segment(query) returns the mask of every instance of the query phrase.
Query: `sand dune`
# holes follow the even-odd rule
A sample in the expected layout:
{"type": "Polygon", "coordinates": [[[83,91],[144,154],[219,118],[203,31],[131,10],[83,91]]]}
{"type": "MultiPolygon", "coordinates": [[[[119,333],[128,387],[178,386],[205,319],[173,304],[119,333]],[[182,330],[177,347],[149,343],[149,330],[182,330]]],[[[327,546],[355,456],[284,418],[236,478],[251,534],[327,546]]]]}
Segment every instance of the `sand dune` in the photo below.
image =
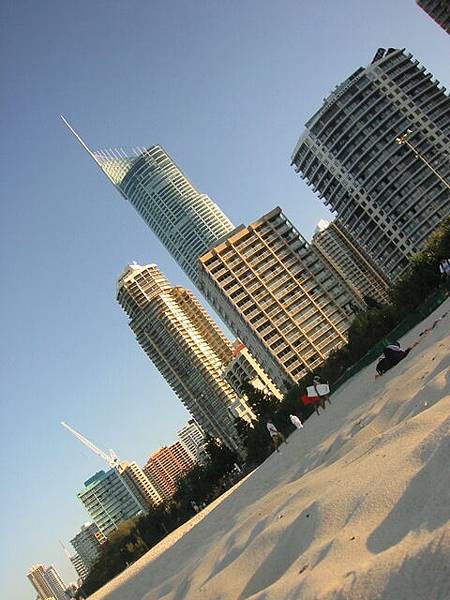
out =
{"type": "Polygon", "coordinates": [[[419,338],[418,334],[450,309],[449,300],[401,340],[404,346],[420,338],[420,343],[403,362],[379,379],[374,380],[374,364],[361,371],[332,396],[332,406],[319,416],[311,416],[303,429],[292,434],[280,454],[273,454],[244,481],[149,552],[130,568],[90,598],[97,600],[445,600],[450,599],[450,482],[450,314],[441,319],[435,328],[419,338]]]}

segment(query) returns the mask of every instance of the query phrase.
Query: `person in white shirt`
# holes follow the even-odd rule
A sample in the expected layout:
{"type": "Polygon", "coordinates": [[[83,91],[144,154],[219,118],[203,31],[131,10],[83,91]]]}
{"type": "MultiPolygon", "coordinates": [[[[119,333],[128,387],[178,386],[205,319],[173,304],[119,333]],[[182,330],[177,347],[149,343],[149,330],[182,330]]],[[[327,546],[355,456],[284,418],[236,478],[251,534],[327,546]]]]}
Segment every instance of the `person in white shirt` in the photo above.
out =
{"type": "Polygon", "coordinates": [[[287,441],[285,437],[282,433],[278,431],[274,424],[269,420],[266,424],[267,429],[271,437],[272,441],[274,445],[274,449],[278,452],[279,452],[278,448],[281,443],[284,442],[287,444],[287,441]]]}
{"type": "Polygon", "coordinates": [[[317,390],[317,386],[322,384],[321,378],[318,376],[314,376],[313,381],[313,385],[316,390],[317,394],[320,398],[320,403],[321,407],[325,410],[325,403],[327,400],[330,405],[331,405],[330,397],[329,393],[327,394],[320,394],[317,390]]]}
{"type": "Polygon", "coordinates": [[[439,270],[441,275],[444,279],[450,277],[450,259],[446,258],[442,258],[439,263],[439,270]]]}
{"type": "Polygon", "coordinates": [[[295,429],[299,429],[303,428],[303,425],[301,421],[298,416],[291,414],[289,416],[291,423],[297,428],[295,429]]]}

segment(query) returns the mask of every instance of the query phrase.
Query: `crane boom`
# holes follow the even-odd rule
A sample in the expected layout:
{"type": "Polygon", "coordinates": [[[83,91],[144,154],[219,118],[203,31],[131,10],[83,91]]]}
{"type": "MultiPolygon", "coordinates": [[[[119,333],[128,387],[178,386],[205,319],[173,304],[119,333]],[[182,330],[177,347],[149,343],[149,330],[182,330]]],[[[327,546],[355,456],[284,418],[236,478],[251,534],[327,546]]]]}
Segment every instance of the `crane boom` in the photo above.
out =
{"type": "Polygon", "coordinates": [[[63,421],[62,420],[61,425],[71,432],[75,437],[93,452],[106,461],[108,465],[112,467],[116,466],[118,462],[118,458],[112,450],[109,455],[107,454],[96,446],[89,440],[80,433],[63,421]]]}

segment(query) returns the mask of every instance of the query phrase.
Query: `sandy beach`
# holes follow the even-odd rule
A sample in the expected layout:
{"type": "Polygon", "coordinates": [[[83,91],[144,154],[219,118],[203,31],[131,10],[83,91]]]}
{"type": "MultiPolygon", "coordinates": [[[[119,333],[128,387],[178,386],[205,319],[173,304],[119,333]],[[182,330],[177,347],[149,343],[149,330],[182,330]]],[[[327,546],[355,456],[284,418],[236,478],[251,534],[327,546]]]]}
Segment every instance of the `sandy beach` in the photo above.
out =
{"type": "Polygon", "coordinates": [[[450,309],[450,299],[401,340],[404,347],[421,340],[405,360],[382,377],[375,379],[375,364],[364,369],[345,384],[331,397],[332,405],[319,415],[313,415],[302,430],[294,432],[278,454],[273,454],[254,472],[188,523],[174,532],[124,572],[89,598],[96,600],[447,600],[450,596],[450,312],[423,336],[418,335],[450,309]]]}

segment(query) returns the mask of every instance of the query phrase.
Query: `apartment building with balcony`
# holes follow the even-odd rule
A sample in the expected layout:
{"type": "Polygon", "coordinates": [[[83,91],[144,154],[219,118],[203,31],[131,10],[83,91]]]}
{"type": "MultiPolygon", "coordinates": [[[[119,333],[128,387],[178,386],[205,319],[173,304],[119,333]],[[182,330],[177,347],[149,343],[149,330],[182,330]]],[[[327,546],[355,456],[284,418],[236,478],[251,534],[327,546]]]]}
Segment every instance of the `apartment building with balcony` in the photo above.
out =
{"type": "Polygon", "coordinates": [[[143,469],[146,474],[158,487],[164,499],[168,499],[172,497],[176,490],[177,482],[178,479],[189,472],[195,466],[195,461],[180,442],[176,442],[168,447],[164,446],[151,455],[143,469]]]}
{"type": "Polygon", "coordinates": [[[212,247],[199,260],[199,287],[224,321],[246,346],[259,364],[280,391],[284,392],[306,374],[318,368],[330,352],[346,342],[346,334],[351,318],[351,304],[356,302],[318,255],[277,207],[250,225],[239,227],[212,247]]]}
{"type": "Polygon", "coordinates": [[[394,280],[404,272],[411,257],[424,246],[429,236],[450,212],[450,189],[406,144],[400,145],[395,140],[409,129],[411,143],[444,179],[450,177],[450,99],[445,89],[411,54],[401,49],[379,49],[368,67],[358,69],[326,98],[323,105],[307,123],[305,131],[300,137],[291,157],[294,168],[337,217],[351,236],[390,280],[394,280]]]}
{"type": "Polygon", "coordinates": [[[232,348],[231,344],[191,291],[179,286],[172,286],[156,265],[140,266],[132,263],[119,278],[117,299],[130,318],[129,325],[136,337],[139,344],[203,430],[213,437],[218,438],[230,448],[238,450],[240,444],[229,407],[237,398],[235,392],[221,376],[223,369],[232,359],[232,348]]]}
{"type": "Polygon", "coordinates": [[[349,289],[352,295],[359,298],[360,302],[365,304],[368,298],[372,299],[381,304],[387,303],[389,299],[389,292],[390,284],[389,280],[345,229],[337,219],[331,222],[321,220],[316,229],[311,245],[328,265],[349,289]]]}

